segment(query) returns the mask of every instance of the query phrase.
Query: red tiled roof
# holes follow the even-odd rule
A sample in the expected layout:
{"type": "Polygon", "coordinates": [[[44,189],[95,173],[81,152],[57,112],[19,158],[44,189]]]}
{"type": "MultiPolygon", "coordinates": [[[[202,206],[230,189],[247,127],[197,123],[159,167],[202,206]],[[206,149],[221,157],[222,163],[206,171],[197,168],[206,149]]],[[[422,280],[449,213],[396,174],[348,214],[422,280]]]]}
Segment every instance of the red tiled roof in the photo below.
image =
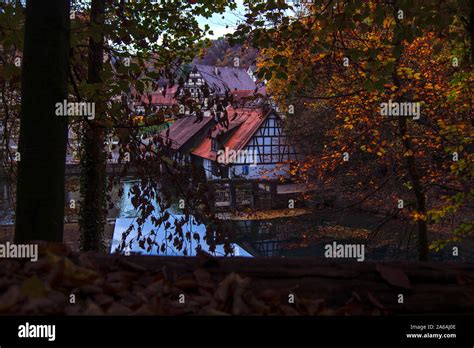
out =
{"type": "Polygon", "coordinates": [[[172,86],[174,87],[167,88],[164,96],[161,90],[154,91],[154,92],[141,95],[140,100],[136,103],[142,104],[146,104],[150,103],[150,96],[151,98],[151,105],[159,105],[172,106],[177,104],[175,97],[177,86],[172,86]]]}
{"type": "MultiPolygon", "coordinates": [[[[225,142],[223,146],[236,151],[243,149],[247,144],[269,114],[270,113],[264,114],[262,109],[227,109],[230,121],[228,130],[236,128],[232,135],[225,142]],[[236,112],[237,117],[233,118],[236,112]]],[[[217,155],[216,152],[211,150],[211,140],[209,137],[204,139],[192,153],[197,156],[215,161],[217,155]]]]}
{"type": "Polygon", "coordinates": [[[196,117],[192,116],[188,116],[177,120],[166,130],[160,132],[160,135],[165,142],[171,139],[171,148],[175,150],[180,149],[184,145],[197,133],[204,127],[212,121],[212,117],[205,117],[200,121],[198,122],[196,117]]]}
{"type": "Polygon", "coordinates": [[[228,133],[235,129],[237,127],[241,125],[244,121],[243,119],[235,118],[233,121],[231,115],[229,115],[229,125],[225,126],[221,124],[217,124],[212,128],[211,135],[213,137],[215,137],[223,133],[228,133]]]}
{"type": "Polygon", "coordinates": [[[231,91],[232,95],[234,96],[234,100],[239,100],[243,98],[252,96],[254,94],[255,90],[233,90],[235,91],[231,91]]]}

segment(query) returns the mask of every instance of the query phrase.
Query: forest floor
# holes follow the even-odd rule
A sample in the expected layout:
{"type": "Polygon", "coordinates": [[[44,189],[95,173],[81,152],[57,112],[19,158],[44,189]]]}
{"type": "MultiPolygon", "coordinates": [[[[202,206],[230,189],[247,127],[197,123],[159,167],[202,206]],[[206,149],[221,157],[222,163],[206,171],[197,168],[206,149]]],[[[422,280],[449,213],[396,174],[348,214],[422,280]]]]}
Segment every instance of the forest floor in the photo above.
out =
{"type": "Polygon", "coordinates": [[[20,259],[0,259],[0,314],[67,315],[190,315],[377,315],[436,314],[474,314],[474,263],[405,262],[385,263],[304,259],[260,258],[215,258],[201,254],[197,257],[111,256],[95,253],[78,253],[61,244],[40,244],[40,257],[36,263],[20,259]]]}

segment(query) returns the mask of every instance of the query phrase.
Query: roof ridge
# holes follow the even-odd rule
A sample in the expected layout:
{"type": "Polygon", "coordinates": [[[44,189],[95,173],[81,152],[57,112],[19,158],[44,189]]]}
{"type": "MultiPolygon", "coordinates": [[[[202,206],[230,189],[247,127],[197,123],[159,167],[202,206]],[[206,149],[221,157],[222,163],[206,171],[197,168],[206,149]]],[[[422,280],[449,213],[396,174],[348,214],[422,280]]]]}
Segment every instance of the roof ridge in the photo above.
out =
{"type": "Polygon", "coordinates": [[[232,67],[224,66],[211,65],[201,64],[194,64],[194,66],[210,67],[213,68],[224,69],[228,69],[241,70],[245,72],[247,71],[247,69],[241,68],[232,67]]]}

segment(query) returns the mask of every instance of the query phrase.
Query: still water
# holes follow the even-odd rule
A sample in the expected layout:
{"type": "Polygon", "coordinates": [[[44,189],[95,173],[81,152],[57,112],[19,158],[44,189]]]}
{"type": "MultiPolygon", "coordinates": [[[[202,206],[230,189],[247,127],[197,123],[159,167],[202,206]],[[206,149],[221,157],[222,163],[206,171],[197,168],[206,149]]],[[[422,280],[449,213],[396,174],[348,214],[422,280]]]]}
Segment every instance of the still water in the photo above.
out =
{"type": "MultiPolygon", "coordinates": [[[[324,249],[327,244],[336,241],[346,243],[367,243],[370,236],[370,231],[380,224],[379,218],[369,214],[354,211],[345,213],[309,214],[295,217],[265,218],[250,220],[244,220],[226,221],[230,231],[229,242],[239,247],[243,256],[286,257],[313,257],[320,258],[324,257],[324,249]]],[[[119,185],[114,186],[110,194],[113,205],[108,212],[107,221],[116,225],[116,232],[111,242],[111,250],[118,245],[118,240],[123,231],[117,230],[118,226],[124,230],[139,216],[137,210],[133,207],[129,193],[131,188],[137,181],[132,178],[128,178],[119,185]],[[119,188],[123,188],[123,195],[119,195],[119,188]]],[[[368,244],[366,259],[408,259],[416,257],[415,249],[401,251],[397,237],[393,237],[368,244]]],[[[77,222],[78,215],[79,189],[79,177],[67,176],[65,207],[65,222],[77,222]],[[76,204],[75,210],[70,207],[73,200],[76,204]]],[[[12,225],[14,221],[14,210],[12,186],[4,179],[0,179],[0,225],[12,225]]],[[[205,230],[205,225],[196,224],[192,215],[183,227],[201,233],[205,230]]],[[[397,223],[389,223],[384,226],[389,232],[389,236],[398,236],[401,229],[397,223]]],[[[173,219],[182,217],[177,201],[167,210],[173,219]]],[[[185,246],[188,250],[188,255],[192,254],[195,246],[191,243],[185,246]]],[[[156,214],[161,213],[158,205],[154,204],[156,214]]],[[[176,255],[175,251],[169,249],[168,255],[176,255]]],[[[205,245],[201,241],[201,245],[205,251],[205,245]]]]}
{"type": "MultiPolygon", "coordinates": [[[[286,219],[279,219],[248,221],[230,221],[226,222],[233,232],[232,241],[234,248],[239,256],[283,256],[292,250],[286,246],[298,240],[288,232],[300,229],[304,232],[305,226],[304,219],[286,219]]],[[[133,223],[138,214],[131,201],[130,190],[137,181],[132,178],[128,178],[119,185],[114,186],[111,193],[111,201],[114,205],[109,209],[107,218],[109,222],[115,222],[116,226],[112,241],[111,252],[118,244],[118,238],[126,227],[133,223]],[[119,195],[119,188],[123,188],[123,195],[119,195]]],[[[79,178],[74,176],[68,176],[66,180],[65,208],[65,222],[77,222],[78,217],[80,196],[79,191],[79,178]]],[[[10,225],[14,224],[13,186],[4,178],[0,183],[0,225],[10,225]]],[[[191,216],[184,228],[203,234],[206,225],[197,224],[191,216]]],[[[178,201],[167,210],[173,219],[180,217],[181,212],[178,207],[178,201]]],[[[188,255],[195,253],[192,245],[188,250],[188,255]]],[[[154,206],[156,213],[161,212],[159,207],[155,202],[154,206]]],[[[222,246],[218,247],[218,252],[223,254],[222,246]]],[[[132,252],[139,251],[136,247],[132,246],[132,252]]],[[[170,251],[169,255],[174,255],[174,251],[170,251]]],[[[202,250],[206,250],[205,244],[202,250]]]]}

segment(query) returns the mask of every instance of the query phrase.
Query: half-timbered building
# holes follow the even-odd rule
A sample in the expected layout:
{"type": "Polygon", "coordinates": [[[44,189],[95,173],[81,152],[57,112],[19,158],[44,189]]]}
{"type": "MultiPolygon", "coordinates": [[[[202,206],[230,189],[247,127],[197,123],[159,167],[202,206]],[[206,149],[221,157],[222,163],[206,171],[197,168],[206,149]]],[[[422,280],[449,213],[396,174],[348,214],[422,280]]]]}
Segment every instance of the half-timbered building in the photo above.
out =
{"type": "Polygon", "coordinates": [[[206,86],[214,97],[223,97],[227,94],[232,94],[235,100],[248,96],[254,93],[256,86],[255,82],[249,75],[245,69],[226,67],[220,67],[194,64],[188,76],[188,78],[183,88],[188,91],[193,98],[202,98],[202,92],[203,86],[206,86]]]}
{"type": "Polygon", "coordinates": [[[211,117],[203,117],[201,120],[193,116],[190,116],[178,119],[166,130],[159,133],[165,145],[166,149],[166,153],[171,159],[176,161],[180,164],[191,164],[191,152],[207,135],[212,127],[214,126],[215,122],[211,117]]]}
{"type": "Polygon", "coordinates": [[[273,109],[260,107],[261,108],[227,109],[229,121],[226,125],[217,124],[213,129],[209,136],[202,141],[192,153],[202,165],[208,179],[225,179],[237,178],[254,179],[265,178],[269,180],[288,176],[288,170],[291,162],[297,160],[297,154],[294,146],[290,144],[282,126],[282,119],[273,109]]]}

